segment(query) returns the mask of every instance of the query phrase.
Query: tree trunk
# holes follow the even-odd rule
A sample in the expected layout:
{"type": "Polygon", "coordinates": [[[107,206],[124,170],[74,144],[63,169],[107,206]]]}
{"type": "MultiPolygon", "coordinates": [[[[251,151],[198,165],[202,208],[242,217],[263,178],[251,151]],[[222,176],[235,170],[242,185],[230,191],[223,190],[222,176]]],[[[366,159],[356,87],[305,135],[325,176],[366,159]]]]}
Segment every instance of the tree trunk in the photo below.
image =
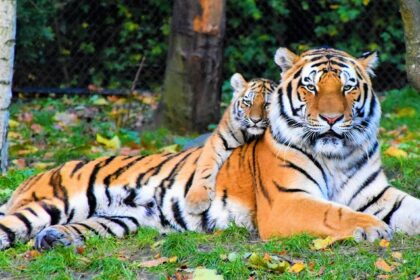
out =
{"type": "Polygon", "coordinates": [[[219,106],[221,93],[222,55],[222,44],[225,27],[225,0],[175,0],[174,4],[168,55],[165,73],[164,90],[158,114],[158,123],[179,132],[193,131],[204,132],[210,123],[216,123],[219,118],[219,106]]]}
{"type": "Polygon", "coordinates": [[[14,52],[16,28],[16,0],[0,0],[0,169],[3,174],[6,172],[8,163],[8,153],[7,134],[9,115],[8,109],[10,104],[12,93],[12,80],[13,74],[14,52]]]}
{"type": "Polygon", "coordinates": [[[420,0],[400,0],[400,12],[403,20],[405,37],[406,51],[406,65],[407,77],[410,84],[418,91],[420,91],[420,0]]]}

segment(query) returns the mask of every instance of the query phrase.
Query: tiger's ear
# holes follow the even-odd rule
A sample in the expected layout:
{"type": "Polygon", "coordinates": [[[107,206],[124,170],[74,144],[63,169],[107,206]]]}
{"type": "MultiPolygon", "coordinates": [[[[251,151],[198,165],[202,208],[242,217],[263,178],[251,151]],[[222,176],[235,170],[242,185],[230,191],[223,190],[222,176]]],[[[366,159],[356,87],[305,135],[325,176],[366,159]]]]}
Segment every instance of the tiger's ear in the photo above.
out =
{"type": "Polygon", "coordinates": [[[237,94],[246,88],[247,83],[246,81],[240,73],[236,73],[231,77],[230,81],[231,85],[234,90],[234,96],[235,98],[237,94]]]}
{"type": "Polygon", "coordinates": [[[294,53],[286,48],[280,47],[282,48],[277,49],[274,58],[275,63],[281,68],[282,72],[283,73],[292,67],[294,63],[298,58],[298,56],[294,53]]]}
{"type": "Polygon", "coordinates": [[[377,66],[378,60],[378,55],[376,51],[372,51],[374,52],[367,52],[357,59],[358,61],[371,76],[373,76],[375,75],[373,69],[377,66]]]}

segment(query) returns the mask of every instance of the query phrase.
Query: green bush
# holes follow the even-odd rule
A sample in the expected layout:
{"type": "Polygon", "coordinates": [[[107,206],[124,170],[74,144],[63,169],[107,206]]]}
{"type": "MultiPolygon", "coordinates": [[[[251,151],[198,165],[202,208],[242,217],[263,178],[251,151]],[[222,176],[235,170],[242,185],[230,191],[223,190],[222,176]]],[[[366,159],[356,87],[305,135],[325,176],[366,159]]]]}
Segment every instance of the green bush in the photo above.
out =
{"type": "MultiPolygon", "coordinates": [[[[170,33],[171,2],[164,0],[144,0],[137,4],[126,1],[105,0],[101,1],[57,1],[40,0],[36,1],[18,1],[18,24],[15,86],[39,86],[86,87],[90,85],[108,88],[129,88],[142,56],[147,56],[146,65],[141,74],[140,87],[155,88],[162,85],[165,66],[168,37],[170,33]]],[[[318,1],[270,0],[265,1],[249,0],[227,0],[226,34],[224,45],[224,75],[227,80],[234,72],[241,72],[248,78],[261,76],[278,80],[279,72],[272,59],[275,51],[279,46],[286,46],[298,52],[314,47],[327,45],[348,51],[354,55],[359,55],[366,51],[379,50],[381,63],[377,71],[376,88],[381,90],[403,86],[405,82],[404,63],[403,57],[404,49],[403,29],[397,1],[389,0],[378,1],[360,0],[322,0],[318,1]]]]}

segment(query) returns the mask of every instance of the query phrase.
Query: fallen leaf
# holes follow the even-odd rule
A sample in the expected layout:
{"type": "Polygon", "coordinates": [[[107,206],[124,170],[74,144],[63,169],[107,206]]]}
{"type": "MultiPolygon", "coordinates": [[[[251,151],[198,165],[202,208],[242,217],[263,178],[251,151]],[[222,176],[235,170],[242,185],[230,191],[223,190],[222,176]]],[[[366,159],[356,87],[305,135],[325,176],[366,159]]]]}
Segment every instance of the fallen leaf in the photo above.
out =
{"type": "Polygon", "coordinates": [[[317,276],[321,276],[325,271],[326,267],[325,266],[321,266],[317,274],[317,276]]]}
{"type": "Polygon", "coordinates": [[[288,254],[288,251],[287,250],[283,250],[279,252],[278,253],[278,254],[284,256],[288,254]]]}
{"type": "Polygon", "coordinates": [[[192,279],[195,280],[222,280],[224,279],[222,275],[218,275],[216,271],[217,270],[211,269],[202,268],[198,268],[194,271],[192,279]]]}
{"type": "Polygon", "coordinates": [[[264,260],[266,261],[270,261],[272,259],[270,255],[267,253],[265,253],[263,257],[264,260]]]}
{"type": "Polygon", "coordinates": [[[175,263],[177,260],[177,256],[172,256],[174,257],[170,257],[168,260],[169,263],[175,263]]]}
{"type": "Polygon", "coordinates": [[[238,253],[234,252],[232,252],[228,254],[227,259],[231,262],[233,262],[239,258],[239,257],[238,253]]]}
{"type": "Polygon", "coordinates": [[[265,263],[262,257],[261,257],[256,253],[252,253],[249,258],[249,260],[250,264],[251,264],[258,267],[266,265],[265,264],[265,263]]]}
{"type": "Polygon", "coordinates": [[[171,153],[175,153],[179,151],[179,146],[178,144],[174,144],[172,145],[166,146],[160,149],[159,152],[171,153]]]}
{"type": "Polygon", "coordinates": [[[390,146],[384,153],[389,156],[393,157],[402,158],[406,158],[408,156],[407,152],[398,148],[394,146],[390,146]]]}
{"type": "Polygon", "coordinates": [[[406,107],[399,109],[397,112],[397,116],[401,118],[404,117],[414,117],[416,114],[416,110],[414,108],[410,107],[406,107]]]}
{"type": "Polygon", "coordinates": [[[32,123],[31,128],[35,133],[39,134],[43,131],[43,127],[41,125],[37,124],[33,124],[32,123]]]}
{"type": "Polygon", "coordinates": [[[165,242],[162,240],[160,240],[156,242],[151,245],[151,248],[154,249],[160,248],[163,244],[165,242]]]}
{"type": "Polygon", "coordinates": [[[34,146],[30,145],[25,145],[25,147],[17,152],[18,155],[25,155],[33,153],[36,153],[38,150],[38,148],[34,146]]]}
{"type": "Polygon", "coordinates": [[[390,277],[390,275],[386,275],[382,274],[383,275],[379,275],[378,274],[377,279],[389,279],[390,277]]]}
{"type": "Polygon", "coordinates": [[[214,236],[218,236],[222,234],[223,232],[224,231],[217,229],[219,230],[215,230],[213,233],[214,236]]]}
{"type": "Polygon", "coordinates": [[[389,241],[385,239],[381,239],[379,243],[379,246],[383,248],[388,248],[390,244],[390,243],[389,241]]]}
{"type": "Polygon", "coordinates": [[[391,267],[384,259],[380,258],[375,262],[375,266],[379,269],[386,272],[390,272],[394,270],[395,267],[391,267]]]}
{"type": "Polygon", "coordinates": [[[21,121],[27,123],[31,123],[33,121],[33,117],[32,113],[26,112],[22,113],[18,118],[20,122],[21,121]]]}
{"type": "Polygon", "coordinates": [[[18,127],[20,123],[19,122],[12,119],[9,119],[8,124],[10,128],[14,128],[18,127]]]}
{"type": "Polygon", "coordinates": [[[139,264],[140,267],[149,268],[158,266],[167,262],[168,262],[169,259],[166,257],[161,257],[161,258],[145,261],[144,261],[140,263],[139,264]]]}
{"type": "Polygon", "coordinates": [[[329,236],[323,239],[317,239],[313,240],[313,244],[312,249],[317,250],[321,250],[325,249],[329,246],[335,242],[335,240],[331,237],[329,236]]]}
{"type": "Polygon", "coordinates": [[[313,271],[315,267],[315,262],[312,261],[308,263],[308,267],[310,271],[313,271]]]}
{"type": "Polygon", "coordinates": [[[135,156],[140,154],[141,150],[139,149],[132,149],[129,147],[122,147],[119,152],[120,155],[129,156],[135,156]]]}
{"type": "Polygon", "coordinates": [[[298,273],[304,269],[305,268],[305,264],[303,263],[296,263],[292,265],[288,270],[290,272],[294,273],[298,273]]]}
{"type": "Polygon", "coordinates": [[[58,122],[60,126],[65,126],[63,127],[71,126],[77,124],[78,120],[78,118],[77,114],[73,113],[63,112],[59,112],[55,114],[53,118],[56,122],[58,122]]]}
{"type": "Polygon", "coordinates": [[[27,260],[32,260],[41,255],[41,253],[39,251],[35,250],[31,250],[26,252],[25,251],[24,258],[27,260]]]}
{"type": "Polygon", "coordinates": [[[44,170],[48,169],[56,164],[53,162],[34,162],[36,163],[31,164],[32,167],[40,170],[44,170]]]}
{"type": "Polygon", "coordinates": [[[110,149],[116,150],[121,148],[121,142],[118,136],[116,134],[113,138],[109,139],[108,139],[104,137],[99,134],[96,134],[96,141],[101,144],[110,149]]]}
{"type": "Polygon", "coordinates": [[[81,246],[77,246],[79,247],[76,247],[76,252],[79,254],[83,254],[85,251],[85,247],[81,246]]]}
{"type": "Polygon", "coordinates": [[[392,254],[391,254],[394,258],[398,260],[402,260],[402,253],[400,252],[392,252],[392,254]]]}
{"type": "Polygon", "coordinates": [[[22,137],[22,135],[20,133],[12,131],[9,131],[7,135],[9,139],[21,139],[22,137]]]}
{"type": "Polygon", "coordinates": [[[27,167],[25,159],[21,158],[13,160],[12,159],[12,163],[19,169],[22,169],[27,167]]]}

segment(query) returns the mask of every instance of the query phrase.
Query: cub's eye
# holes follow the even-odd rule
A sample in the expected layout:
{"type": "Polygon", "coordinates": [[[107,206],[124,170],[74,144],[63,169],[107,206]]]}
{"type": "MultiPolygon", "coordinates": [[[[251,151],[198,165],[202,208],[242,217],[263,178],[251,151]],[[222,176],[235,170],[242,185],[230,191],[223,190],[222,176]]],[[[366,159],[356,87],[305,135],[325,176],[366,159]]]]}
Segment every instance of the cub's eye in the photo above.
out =
{"type": "Polygon", "coordinates": [[[268,108],[270,104],[271,103],[265,103],[264,108],[264,109],[268,109],[268,108]]]}
{"type": "Polygon", "coordinates": [[[309,91],[314,92],[316,88],[315,87],[314,85],[306,85],[306,87],[309,91]]]}
{"type": "Polygon", "coordinates": [[[344,91],[348,91],[352,89],[353,87],[349,85],[345,85],[343,88],[344,91]]]}
{"type": "Polygon", "coordinates": [[[246,100],[244,100],[242,101],[245,106],[250,107],[251,105],[250,101],[246,100]]]}

